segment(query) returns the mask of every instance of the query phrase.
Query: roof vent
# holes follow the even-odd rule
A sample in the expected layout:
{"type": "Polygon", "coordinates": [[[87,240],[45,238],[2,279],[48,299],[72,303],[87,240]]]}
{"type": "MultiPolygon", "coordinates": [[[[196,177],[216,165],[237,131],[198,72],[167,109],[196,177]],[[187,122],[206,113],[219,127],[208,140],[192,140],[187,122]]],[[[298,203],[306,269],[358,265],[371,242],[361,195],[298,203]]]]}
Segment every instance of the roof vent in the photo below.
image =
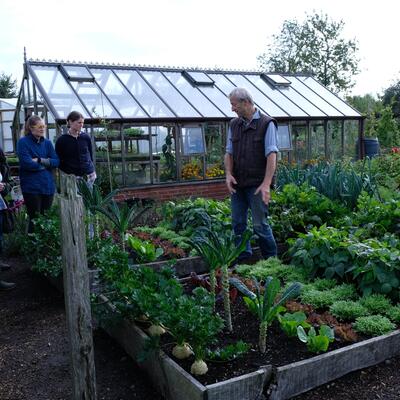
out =
{"type": "Polygon", "coordinates": [[[259,76],[265,81],[269,84],[273,86],[280,86],[287,87],[292,83],[283,76],[279,74],[269,74],[263,73],[259,76]]]}
{"type": "Polygon", "coordinates": [[[194,86],[212,86],[214,85],[214,81],[207,75],[203,72],[199,72],[191,71],[184,70],[183,72],[182,70],[182,75],[194,86]]]}
{"type": "Polygon", "coordinates": [[[93,82],[96,80],[85,66],[77,66],[61,64],[61,70],[63,74],[69,81],[82,82],[93,82]]]}

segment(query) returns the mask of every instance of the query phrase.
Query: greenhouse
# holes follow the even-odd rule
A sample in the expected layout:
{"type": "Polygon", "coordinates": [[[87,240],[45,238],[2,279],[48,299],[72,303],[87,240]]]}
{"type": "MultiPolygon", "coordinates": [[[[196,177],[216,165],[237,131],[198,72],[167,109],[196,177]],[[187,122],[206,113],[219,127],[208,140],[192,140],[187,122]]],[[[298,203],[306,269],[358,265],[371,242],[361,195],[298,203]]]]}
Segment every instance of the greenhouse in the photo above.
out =
{"type": "Polygon", "coordinates": [[[6,152],[13,152],[13,142],[12,131],[11,127],[13,122],[16,103],[17,99],[13,98],[8,98],[4,99],[0,98],[0,145],[2,149],[6,152]]]}
{"type": "Polygon", "coordinates": [[[96,168],[98,175],[109,177],[111,186],[119,188],[218,179],[224,175],[222,160],[224,153],[228,123],[235,115],[231,110],[228,95],[234,87],[243,87],[251,92],[258,110],[275,118],[278,122],[278,139],[281,159],[298,162],[319,158],[338,159],[344,156],[356,158],[356,143],[363,130],[363,116],[309,75],[282,75],[274,73],[173,68],[29,60],[25,64],[25,72],[13,124],[13,134],[14,146],[18,139],[26,117],[33,113],[43,116],[47,124],[47,136],[53,140],[66,129],[66,117],[71,110],[77,110],[85,116],[85,128],[93,140],[96,168]]]}

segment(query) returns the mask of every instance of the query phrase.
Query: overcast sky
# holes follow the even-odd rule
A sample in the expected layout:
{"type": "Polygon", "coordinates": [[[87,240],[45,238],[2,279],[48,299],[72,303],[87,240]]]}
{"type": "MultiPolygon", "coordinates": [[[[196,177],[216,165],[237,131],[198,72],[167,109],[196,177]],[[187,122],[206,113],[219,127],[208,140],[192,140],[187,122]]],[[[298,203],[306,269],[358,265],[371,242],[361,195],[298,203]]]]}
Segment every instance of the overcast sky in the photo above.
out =
{"type": "Polygon", "coordinates": [[[360,72],[352,95],[381,94],[384,89],[400,79],[400,52],[397,47],[398,35],[399,1],[387,0],[358,2],[349,0],[284,0],[278,1],[240,0],[96,0],[35,0],[0,0],[0,72],[11,74],[20,82],[22,77],[23,47],[27,48],[28,58],[43,59],[170,66],[203,67],[251,70],[257,68],[257,56],[264,52],[273,34],[279,33],[284,19],[304,20],[305,13],[324,12],[336,20],[343,19],[345,23],[344,36],[349,39],[356,38],[359,42],[360,72]]]}

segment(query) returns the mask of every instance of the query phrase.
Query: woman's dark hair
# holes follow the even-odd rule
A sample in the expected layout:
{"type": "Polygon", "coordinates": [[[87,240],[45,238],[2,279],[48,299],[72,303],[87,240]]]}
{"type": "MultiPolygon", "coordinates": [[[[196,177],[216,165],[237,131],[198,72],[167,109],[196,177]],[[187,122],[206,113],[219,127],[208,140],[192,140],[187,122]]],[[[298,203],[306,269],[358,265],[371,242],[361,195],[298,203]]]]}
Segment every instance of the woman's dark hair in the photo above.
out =
{"type": "Polygon", "coordinates": [[[26,120],[24,130],[25,135],[31,133],[31,127],[36,125],[41,122],[43,122],[42,118],[36,115],[32,115],[26,120]]]}
{"type": "Polygon", "coordinates": [[[82,118],[83,119],[84,119],[83,115],[80,112],[76,111],[71,111],[68,115],[66,119],[68,124],[68,122],[74,122],[82,118]]]}

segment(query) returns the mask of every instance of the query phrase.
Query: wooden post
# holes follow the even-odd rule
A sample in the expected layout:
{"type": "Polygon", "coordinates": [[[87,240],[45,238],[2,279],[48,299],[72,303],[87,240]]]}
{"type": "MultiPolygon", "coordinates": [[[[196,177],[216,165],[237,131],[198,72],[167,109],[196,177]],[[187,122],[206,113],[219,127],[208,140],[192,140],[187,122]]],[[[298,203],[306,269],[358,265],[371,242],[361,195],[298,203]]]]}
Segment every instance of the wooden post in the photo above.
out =
{"type": "Polygon", "coordinates": [[[67,326],[70,344],[73,388],[73,400],[96,400],[96,386],[92,330],[90,301],[89,280],[87,264],[84,216],[84,208],[82,198],[77,193],[76,176],[61,174],[61,188],[60,205],[64,290],[65,304],[67,320],[67,326]]]}

